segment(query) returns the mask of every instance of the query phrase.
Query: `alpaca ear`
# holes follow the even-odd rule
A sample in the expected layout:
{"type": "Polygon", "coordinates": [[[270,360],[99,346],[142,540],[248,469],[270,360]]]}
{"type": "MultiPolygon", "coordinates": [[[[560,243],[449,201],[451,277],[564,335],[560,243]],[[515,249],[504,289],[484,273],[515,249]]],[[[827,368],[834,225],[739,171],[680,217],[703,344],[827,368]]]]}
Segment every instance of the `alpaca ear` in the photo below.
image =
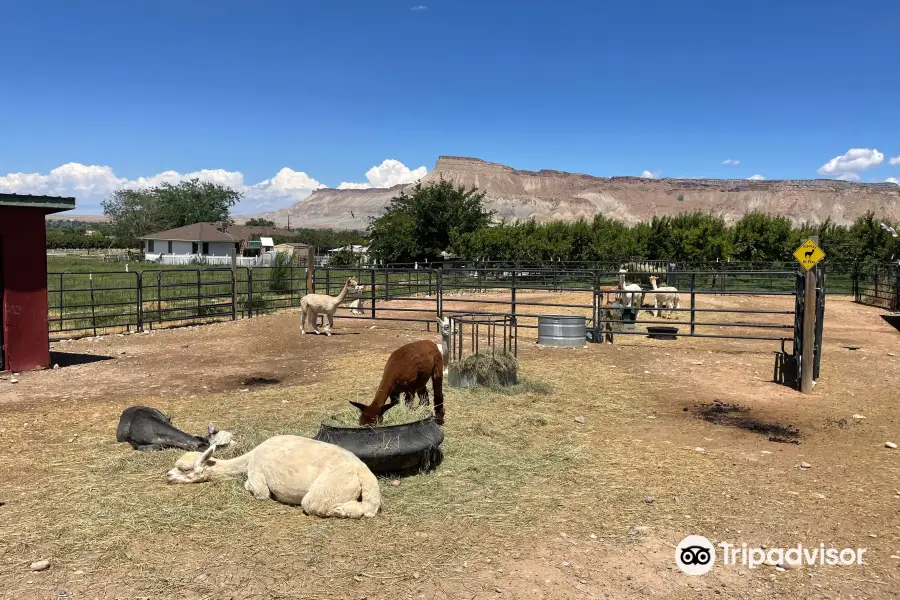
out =
{"type": "Polygon", "coordinates": [[[395,401],[386,404],[382,406],[379,410],[379,416],[383,415],[389,410],[398,404],[399,404],[399,401],[395,401]]]}
{"type": "Polygon", "coordinates": [[[215,434],[217,432],[216,431],[212,423],[211,422],[208,426],[208,434],[211,435],[215,434]]]}
{"type": "Polygon", "coordinates": [[[349,401],[350,404],[361,411],[365,411],[366,405],[357,402],[351,401],[349,401]]]}
{"type": "Polygon", "coordinates": [[[206,451],[204,451],[201,455],[195,462],[194,466],[194,470],[200,470],[211,459],[214,452],[216,448],[216,444],[212,443],[206,451]]]}

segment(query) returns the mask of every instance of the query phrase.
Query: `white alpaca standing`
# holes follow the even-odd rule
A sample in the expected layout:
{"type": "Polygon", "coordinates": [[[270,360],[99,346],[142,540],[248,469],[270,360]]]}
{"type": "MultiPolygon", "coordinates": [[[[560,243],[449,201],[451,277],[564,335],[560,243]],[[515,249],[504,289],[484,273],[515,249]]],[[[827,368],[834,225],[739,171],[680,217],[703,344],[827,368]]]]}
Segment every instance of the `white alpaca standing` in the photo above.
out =
{"type": "Polygon", "coordinates": [[[446,377],[449,371],[448,367],[450,360],[450,353],[451,333],[453,328],[451,328],[451,318],[449,317],[442,319],[438,316],[437,321],[442,340],[440,346],[443,363],[443,372],[446,377]]]}
{"type": "Polygon", "coordinates": [[[307,315],[308,313],[313,327],[314,334],[320,334],[317,323],[318,314],[323,313],[326,315],[328,321],[325,334],[330,337],[334,322],[334,314],[337,308],[345,299],[350,288],[358,286],[356,280],[351,277],[347,281],[338,296],[334,297],[324,294],[307,294],[301,300],[301,334],[306,334],[305,330],[307,315]]]}
{"type": "Polygon", "coordinates": [[[348,305],[352,314],[361,315],[364,313],[360,310],[361,306],[361,302],[360,299],[355,299],[348,305]]]}
{"type": "Polygon", "coordinates": [[[258,499],[273,499],[285,504],[301,506],[305,513],[313,516],[351,518],[374,517],[381,506],[380,488],[376,477],[360,459],[347,450],[336,445],[298,436],[280,435],[269,438],[247,453],[229,460],[216,460],[212,456],[217,446],[213,445],[203,453],[189,452],[177,460],[175,468],[167,472],[167,482],[174,484],[203,482],[246,474],[247,479],[244,487],[258,499]]]}
{"type": "Polygon", "coordinates": [[[655,291],[654,308],[657,317],[661,316],[661,312],[660,305],[665,306],[667,310],[678,309],[680,302],[677,288],[669,286],[657,287],[657,276],[651,276],[650,281],[654,291],[655,291]]]}
{"type": "Polygon", "coordinates": [[[622,293],[618,294],[620,300],[620,304],[630,307],[635,304],[635,295],[639,294],[640,298],[637,304],[638,308],[639,308],[643,305],[644,293],[640,285],[635,283],[629,284],[625,284],[625,275],[628,271],[625,269],[620,269],[619,274],[619,288],[627,292],[633,292],[631,293],[622,293]]]}

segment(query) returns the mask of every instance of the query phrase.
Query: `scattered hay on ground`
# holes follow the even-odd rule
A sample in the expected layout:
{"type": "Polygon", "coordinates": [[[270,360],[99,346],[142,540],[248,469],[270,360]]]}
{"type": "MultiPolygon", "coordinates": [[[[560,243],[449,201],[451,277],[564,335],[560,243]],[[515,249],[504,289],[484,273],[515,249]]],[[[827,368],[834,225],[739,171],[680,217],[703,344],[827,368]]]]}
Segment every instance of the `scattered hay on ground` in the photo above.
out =
{"type": "MultiPolygon", "coordinates": [[[[427,405],[420,405],[416,404],[412,407],[407,407],[401,399],[395,406],[384,413],[380,426],[386,426],[401,425],[423,420],[433,415],[431,408],[427,405]]],[[[331,412],[322,420],[323,424],[336,427],[355,428],[373,427],[371,425],[359,425],[360,410],[350,405],[340,410],[331,412]]],[[[414,402],[418,402],[417,398],[414,402]]]]}

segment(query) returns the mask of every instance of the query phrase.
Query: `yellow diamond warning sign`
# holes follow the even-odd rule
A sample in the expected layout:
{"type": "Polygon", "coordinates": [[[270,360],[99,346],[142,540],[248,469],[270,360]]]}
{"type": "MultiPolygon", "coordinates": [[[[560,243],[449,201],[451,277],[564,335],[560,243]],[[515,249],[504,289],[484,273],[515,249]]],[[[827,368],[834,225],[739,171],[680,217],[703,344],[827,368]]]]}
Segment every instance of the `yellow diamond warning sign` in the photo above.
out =
{"type": "Polygon", "coordinates": [[[808,239],[805,243],[800,246],[794,253],[795,257],[801,265],[807,271],[811,269],[820,261],[824,258],[825,254],[821,249],[812,239],[808,239]]]}

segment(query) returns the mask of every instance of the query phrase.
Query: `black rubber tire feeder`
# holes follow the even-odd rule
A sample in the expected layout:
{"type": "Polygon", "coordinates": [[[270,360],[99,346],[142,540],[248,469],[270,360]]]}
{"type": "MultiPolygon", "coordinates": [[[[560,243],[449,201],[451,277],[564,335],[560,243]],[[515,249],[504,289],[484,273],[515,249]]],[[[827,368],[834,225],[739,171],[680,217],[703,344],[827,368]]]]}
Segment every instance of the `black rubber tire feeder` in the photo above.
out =
{"type": "Polygon", "coordinates": [[[653,339],[666,340],[673,340],[677,339],[677,333],[679,329],[677,327],[669,326],[647,326],[648,337],[653,339]]]}
{"type": "Polygon", "coordinates": [[[434,420],[433,415],[425,419],[405,424],[373,427],[343,427],[321,424],[319,430],[313,439],[334,444],[346,449],[362,460],[374,474],[408,475],[431,470],[442,461],[442,452],[439,448],[444,438],[443,430],[434,420]]]}

